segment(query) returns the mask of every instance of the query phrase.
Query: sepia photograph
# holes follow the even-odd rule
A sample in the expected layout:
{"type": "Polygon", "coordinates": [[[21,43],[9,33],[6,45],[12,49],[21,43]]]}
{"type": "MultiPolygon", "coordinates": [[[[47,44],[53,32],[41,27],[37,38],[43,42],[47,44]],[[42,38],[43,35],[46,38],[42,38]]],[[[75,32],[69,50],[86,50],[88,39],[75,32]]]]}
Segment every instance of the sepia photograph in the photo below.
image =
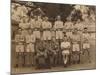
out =
{"type": "Polygon", "coordinates": [[[53,3],[41,2],[31,1],[27,1],[11,0],[11,73],[14,74],[26,74],[33,73],[52,72],[68,71],[85,70],[89,70],[96,69],[96,6],[94,5],[71,4],[53,3]]]}

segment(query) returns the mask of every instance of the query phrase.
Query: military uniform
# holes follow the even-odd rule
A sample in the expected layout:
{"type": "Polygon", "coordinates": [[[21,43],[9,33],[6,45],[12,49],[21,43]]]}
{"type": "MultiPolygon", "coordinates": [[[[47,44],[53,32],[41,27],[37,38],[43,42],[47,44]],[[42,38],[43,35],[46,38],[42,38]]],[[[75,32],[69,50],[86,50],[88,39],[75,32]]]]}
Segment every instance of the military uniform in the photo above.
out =
{"type": "Polygon", "coordinates": [[[50,48],[51,46],[52,54],[50,60],[51,58],[51,64],[52,66],[56,66],[60,63],[57,62],[59,62],[58,57],[59,59],[59,44],[55,41],[51,41],[50,45],[51,44],[50,48]]]}
{"type": "Polygon", "coordinates": [[[47,57],[47,53],[44,47],[43,46],[43,41],[42,43],[39,39],[38,42],[37,40],[35,46],[36,44],[36,59],[35,57],[36,61],[36,67],[37,69],[44,68],[47,66],[46,61],[47,57]]]}

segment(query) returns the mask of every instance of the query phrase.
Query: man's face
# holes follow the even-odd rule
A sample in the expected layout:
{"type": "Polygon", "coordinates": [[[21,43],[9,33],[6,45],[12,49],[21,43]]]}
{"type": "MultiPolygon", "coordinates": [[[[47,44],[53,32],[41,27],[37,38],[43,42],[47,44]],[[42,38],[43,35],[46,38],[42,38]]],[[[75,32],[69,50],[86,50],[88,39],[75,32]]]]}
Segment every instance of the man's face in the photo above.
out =
{"type": "Polygon", "coordinates": [[[46,18],[43,20],[48,21],[48,17],[44,17],[46,18]]]}
{"type": "Polygon", "coordinates": [[[37,16],[34,16],[34,19],[37,20],[37,16]]]}
{"type": "Polygon", "coordinates": [[[41,16],[38,16],[38,19],[41,19],[41,16]]]}
{"type": "Polygon", "coordinates": [[[84,32],[87,32],[87,29],[84,29],[84,32]]]}

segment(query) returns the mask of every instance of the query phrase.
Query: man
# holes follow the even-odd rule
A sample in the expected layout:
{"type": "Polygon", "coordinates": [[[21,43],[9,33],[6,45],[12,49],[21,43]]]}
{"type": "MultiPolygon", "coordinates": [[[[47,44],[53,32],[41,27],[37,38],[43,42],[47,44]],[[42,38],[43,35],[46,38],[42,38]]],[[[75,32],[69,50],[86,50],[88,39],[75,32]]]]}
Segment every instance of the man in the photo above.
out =
{"type": "Polygon", "coordinates": [[[36,39],[34,40],[39,39],[41,38],[41,34],[40,29],[41,29],[42,19],[41,22],[38,18],[38,16],[36,16],[35,21],[33,33],[35,38],[36,39]]]}
{"type": "Polygon", "coordinates": [[[56,29],[56,39],[58,40],[62,40],[63,38],[63,31],[62,33],[63,26],[63,22],[61,21],[61,17],[59,16],[57,16],[57,19],[54,24],[54,28],[56,29]]]}
{"type": "Polygon", "coordinates": [[[84,23],[80,21],[80,20],[79,18],[74,26],[74,28],[77,28],[79,30],[77,31],[82,31],[84,26],[82,23],[84,23]]]}
{"type": "Polygon", "coordinates": [[[80,55],[81,47],[80,49],[81,45],[81,36],[78,32],[77,28],[75,28],[73,32],[71,40],[72,40],[72,55],[73,63],[80,63],[80,55]]]}
{"type": "Polygon", "coordinates": [[[57,42],[55,37],[52,37],[52,39],[50,43],[51,51],[52,52],[50,60],[52,61],[50,61],[52,66],[57,66],[59,63],[58,64],[59,60],[58,61],[59,55],[58,56],[59,51],[59,43],[57,42]]]}
{"type": "Polygon", "coordinates": [[[72,34],[73,24],[71,21],[72,20],[68,17],[67,19],[66,17],[66,22],[64,23],[64,27],[65,33],[67,37],[71,37],[72,34]]]}
{"type": "Polygon", "coordinates": [[[29,17],[27,16],[23,16],[23,18],[19,24],[19,28],[24,29],[29,29],[30,25],[29,21],[29,17]]]}
{"type": "Polygon", "coordinates": [[[52,26],[51,22],[48,21],[48,17],[44,17],[44,21],[42,23],[43,35],[43,40],[47,40],[50,41],[52,36],[51,35],[51,30],[50,30],[52,26]]]}
{"type": "Polygon", "coordinates": [[[43,46],[45,44],[39,39],[37,39],[35,44],[36,50],[36,59],[35,57],[36,61],[36,69],[38,69],[42,68],[42,69],[46,67],[47,67],[46,58],[47,60],[47,52],[43,46]]]}
{"type": "MultiPolygon", "coordinates": [[[[63,32],[63,22],[61,21],[61,17],[60,16],[56,16],[58,17],[55,19],[57,19],[54,24],[54,28],[56,31],[55,30],[56,39],[59,44],[60,45],[63,38],[64,37],[63,32]]],[[[61,51],[59,51],[59,65],[62,65],[62,61],[61,63],[62,59],[61,60],[62,56],[61,53],[62,55],[61,51]]],[[[60,49],[60,47],[58,48],[60,49]]]]}
{"type": "Polygon", "coordinates": [[[86,51],[88,54],[88,58],[89,62],[91,62],[90,58],[90,54],[89,49],[90,51],[90,45],[89,41],[90,37],[89,39],[90,36],[88,32],[88,29],[86,28],[85,27],[82,35],[82,47],[83,55],[84,55],[86,51]]]}
{"type": "Polygon", "coordinates": [[[24,40],[25,40],[23,35],[22,34],[22,30],[20,29],[18,29],[18,32],[15,36],[15,41],[16,43],[20,42],[24,42],[24,40]]]}
{"type": "Polygon", "coordinates": [[[21,17],[19,15],[18,8],[22,6],[20,4],[12,3],[12,8],[11,13],[12,11],[11,17],[12,21],[17,22],[19,23],[21,19],[21,17]]]}
{"type": "Polygon", "coordinates": [[[26,64],[24,65],[28,66],[32,66],[33,65],[33,61],[34,57],[33,59],[34,53],[34,47],[35,39],[33,33],[32,35],[32,30],[30,29],[29,28],[28,33],[25,37],[25,43],[26,49],[25,56],[25,60],[26,64]]]}
{"type": "Polygon", "coordinates": [[[16,66],[14,67],[23,67],[24,65],[24,54],[23,56],[24,51],[24,47],[23,43],[18,42],[20,43],[16,44],[16,49],[15,47],[16,53],[16,66]]]}
{"type": "Polygon", "coordinates": [[[24,5],[22,5],[17,8],[17,13],[20,17],[22,20],[23,16],[27,16],[28,10],[26,6],[24,5]]]}
{"type": "Polygon", "coordinates": [[[63,59],[64,67],[67,67],[68,63],[69,59],[70,61],[69,57],[71,44],[66,36],[65,38],[64,36],[64,40],[65,41],[61,42],[61,47],[63,59]]]}
{"type": "Polygon", "coordinates": [[[33,16],[35,17],[31,17],[30,23],[30,27],[33,31],[34,29],[37,18],[37,16],[33,16]]]}

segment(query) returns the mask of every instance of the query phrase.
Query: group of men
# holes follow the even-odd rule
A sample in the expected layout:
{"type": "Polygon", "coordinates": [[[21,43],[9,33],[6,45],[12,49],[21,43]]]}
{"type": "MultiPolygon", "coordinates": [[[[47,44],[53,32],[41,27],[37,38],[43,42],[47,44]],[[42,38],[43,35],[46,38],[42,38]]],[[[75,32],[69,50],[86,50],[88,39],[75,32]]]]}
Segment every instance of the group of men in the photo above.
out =
{"type": "MultiPolygon", "coordinates": [[[[69,17],[67,17],[65,22],[64,23],[61,19],[61,16],[57,16],[55,20],[55,22],[51,22],[47,16],[43,16],[43,17],[40,15],[28,16],[26,13],[28,12],[26,11],[21,12],[22,8],[19,12],[21,13],[19,13],[12,11],[13,12],[17,14],[16,16],[12,16],[13,18],[11,19],[16,20],[17,20],[18,24],[17,28],[18,26],[17,32],[15,35],[15,46],[16,62],[15,66],[17,67],[20,66],[25,67],[29,67],[33,66],[37,68],[50,68],[54,66],[59,66],[63,65],[65,67],[69,65],[67,64],[76,63],[80,63],[80,54],[84,54],[85,51],[89,52],[88,53],[88,57],[90,57],[89,50],[90,48],[88,28],[88,25],[85,24],[88,22],[88,19],[84,19],[84,21],[80,21],[79,19],[73,23],[69,17]],[[20,14],[22,14],[22,17],[21,15],[19,19],[18,16],[20,14]]],[[[24,9],[24,6],[23,7],[24,9]]]]}
{"type": "Polygon", "coordinates": [[[90,48],[89,39],[89,34],[87,30],[87,27],[81,28],[83,27],[80,22],[80,20],[77,20],[79,21],[75,23],[75,26],[67,17],[67,20],[64,24],[62,20],[61,22],[61,17],[59,16],[57,16],[57,20],[54,22],[54,26],[48,19],[48,17],[43,17],[43,19],[39,16],[33,16],[35,17],[30,20],[28,20],[28,17],[25,17],[21,23],[19,23],[19,27],[18,32],[15,36],[16,48],[17,60],[16,62],[20,63],[18,64],[23,64],[25,66],[30,66],[34,65],[34,61],[35,61],[37,65],[42,64],[42,66],[49,64],[50,67],[51,63],[54,67],[55,66],[62,63],[65,65],[63,66],[67,66],[69,60],[69,63],[71,63],[71,57],[73,58],[73,63],[80,63],[80,53],[84,51],[81,50],[86,49],[88,50],[90,48]],[[71,54],[72,56],[70,56],[71,54]],[[48,64],[45,64],[46,63],[48,64]]]}

